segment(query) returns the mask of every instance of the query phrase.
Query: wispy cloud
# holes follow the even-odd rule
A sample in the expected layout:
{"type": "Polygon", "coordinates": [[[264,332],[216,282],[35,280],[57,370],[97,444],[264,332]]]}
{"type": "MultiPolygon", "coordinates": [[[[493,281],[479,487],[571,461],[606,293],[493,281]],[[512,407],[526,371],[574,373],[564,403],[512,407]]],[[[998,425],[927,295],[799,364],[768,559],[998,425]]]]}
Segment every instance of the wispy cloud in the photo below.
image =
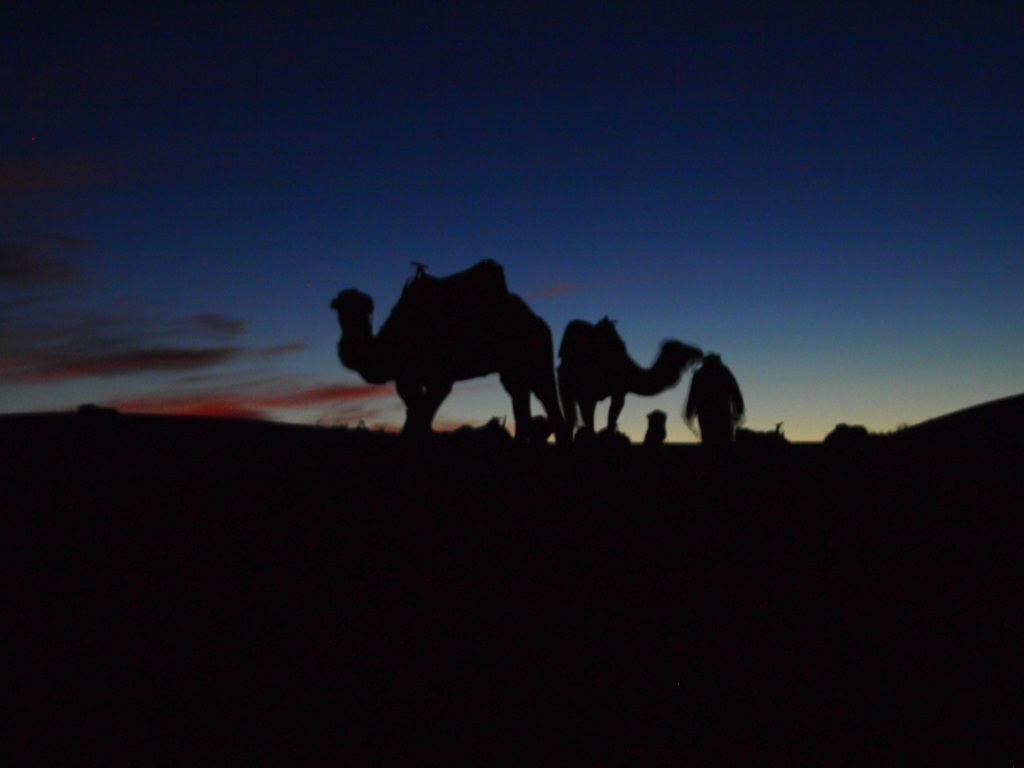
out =
{"type": "Polygon", "coordinates": [[[300,340],[261,347],[243,337],[250,324],[245,319],[213,311],[174,316],[146,306],[107,305],[92,310],[81,306],[89,300],[88,292],[77,296],[71,306],[54,289],[79,281],[88,286],[84,273],[63,258],[65,252],[90,246],[84,238],[27,231],[0,248],[0,287],[12,287],[11,296],[0,301],[0,387],[21,387],[100,379],[139,378],[147,374],[160,375],[176,394],[151,396],[126,402],[128,408],[153,412],[244,416],[257,419],[276,409],[315,408],[341,402],[353,402],[394,392],[392,388],[352,387],[268,386],[267,378],[277,375],[277,359],[307,348],[300,340]],[[195,394],[196,385],[206,387],[206,392],[195,394]],[[194,390],[192,394],[182,394],[186,386],[194,390]]]}
{"type": "Polygon", "coordinates": [[[57,316],[50,324],[63,329],[67,339],[76,343],[111,344],[131,345],[136,347],[153,346],[167,346],[170,339],[176,340],[175,346],[182,346],[181,340],[187,339],[193,342],[200,342],[212,339],[223,340],[236,338],[244,332],[249,324],[246,320],[217,313],[202,313],[184,317],[162,316],[141,311],[73,311],[69,310],[57,316]]]}
{"type": "Polygon", "coordinates": [[[83,274],[79,268],[57,255],[56,251],[62,248],[82,248],[86,246],[85,240],[62,237],[45,237],[33,236],[0,245],[0,284],[32,286],[47,285],[63,285],[81,282],[83,274]]]}
{"type": "Polygon", "coordinates": [[[240,356],[243,351],[240,347],[212,347],[208,348],[168,348],[128,349],[105,353],[81,354],[43,350],[31,350],[16,354],[0,354],[0,381],[11,383],[40,383],[94,376],[104,377],[130,375],[151,372],[177,372],[201,369],[225,363],[240,356]]]}
{"type": "Polygon", "coordinates": [[[246,392],[242,390],[183,394],[177,393],[153,394],[107,401],[103,404],[125,412],[188,415],[227,416],[260,419],[269,418],[271,411],[342,403],[356,407],[347,409],[347,419],[342,423],[366,421],[365,417],[380,418],[380,408],[368,409],[361,403],[375,398],[392,397],[395,393],[392,385],[335,385],[318,387],[298,387],[267,392],[246,392]]]}
{"type": "Polygon", "coordinates": [[[263,408],[280,408],[303,407],[343,401],[361,400],[395,395],[394,385],[367,385],[333,385],[311,388],[298,389],[288,392],[253,397],[253,401],[263,408]]]}
{"type": "Polygon", "coordinates": [[[564,295],[578,292],[579,288],[579,284],[569,281],[562,281],[538,292],[534,296],[534,298],[541,299],[552,298],[556,296],[564,295]]]}
{"type": "Polygon", "coordinates": [[[266,419],[264,410],[248,406],[244,401],[228,395],[220,396],[197,396],[175,398],[149,397],[126,398],[107,402],[105,406],[115,408],[120,411],[131,413],[166,415],[221,417],[255,419],[266,419]]]}
{"type": "Polygon", "coordinates": [[[210,336],[231,338],[239,335],[247,326],[247,321],[215,313],[201,313],[185,319],[183,324],[187,330],[193,330],[199,333],[210,336]]]}
{"type": "MultiPolygon", "coordinates": [[[[252,348],[238,341],[248,326],[247,320],[213,312],[199,313],[183,317],[162,317],[139,312],[58,308],[48,312],[39,311],[46,301],[38,298],[0,302],[0,384],[33,384],[89,377],[127,376],[146,373],[194,373],[237,361],[263,361],[284,356],[306,348],[302,342],[292,342],[265,348],[252,348]]],[[[22,274],[41,261],[21,254],[7,259],[7,274],[27,280],[22,274]]]]}
{"type": "Polygon", "coordinates": [[[300,342],[292,342],[264,348],[253,353],[260,357],[277,357],[302,351],[307,348],[307,344],[300,342]]]}

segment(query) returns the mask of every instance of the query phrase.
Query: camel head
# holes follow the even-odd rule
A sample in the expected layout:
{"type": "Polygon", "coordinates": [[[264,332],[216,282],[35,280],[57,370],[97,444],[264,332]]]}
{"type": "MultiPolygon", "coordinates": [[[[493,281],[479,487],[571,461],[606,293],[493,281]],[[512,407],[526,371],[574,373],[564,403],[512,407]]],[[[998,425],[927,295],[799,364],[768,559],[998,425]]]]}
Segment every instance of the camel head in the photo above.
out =
{"type": "Polygon", "coordinates": [[[394,378],[394,374],[389,365],[386,357],[382,357],[380,346],[372,335],[372,313],[374,306],[371,297],[355,289],[347,289],[339,292],[329,306],[337,312],[341,335],[337,349],[339,358],[343,366],[359,373],[368,383],[375,384],[383,383],[394,378]]]}
{"type": "Polygon", "coordinates": [[[659,361],[664,365],[680,372],[695,364],[703,358],[703,354],[700,349],[688,346],[676,340],[668,340],[663,343],[659,355],[659,361]]]}
{"type": "Polygon", "coordinates": [[[342,325],[354,320],[364,320],[372,314],[374,307],[373,301],[369,295],[355,289],[347,289],[340,291],[330,304],[330,308],[336,310],[339,320],[342,325]]]}

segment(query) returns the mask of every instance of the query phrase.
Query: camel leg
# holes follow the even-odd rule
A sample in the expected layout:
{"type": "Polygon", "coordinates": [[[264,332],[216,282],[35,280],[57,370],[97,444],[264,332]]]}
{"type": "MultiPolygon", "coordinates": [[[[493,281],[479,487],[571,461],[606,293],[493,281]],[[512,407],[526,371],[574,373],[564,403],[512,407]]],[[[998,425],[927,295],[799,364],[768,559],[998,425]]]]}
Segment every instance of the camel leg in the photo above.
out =
{"type": "Polygon", "coordinates": [[[579,408],[581,417],[584,427],[588,430],[590,434],[594,434],[594,418],[596,401],[589,399],[579,401],[579,408]]]}
{"type": "Polygon", "coordinates": [[[512,400],[515,429],[515,441],[521,443],[525,443],[530,441],[532,426],[529,389],[522,388],[510,393],[512,400]]]}
{"type": "Polygon", "coordinates": [[[624,405],[625,394],[615,394],[612,395],[608,413],[608,429],[611,433],[617,431],[617,422],[624,405]]]}
{"type": "Polygon", "coordinates": [[[407,412],[406,422],[402,430],[403,434],[429,434],[432,430],[432,423],[439,407],[452,390],[452,382],[434,383],[424,386],[407,382],[396,382],[396,390],[406,406],[407,412]]]}
{"type": "Polygon", "coordinates": [[[557,444],[566,445],[571,442],[572,428],[563,415],[563,411],[559,403],[558,394],[553,380],[542,382],[533,389],[545,410],[549,424],[555,435],[557,444]]]}
{"type": "Polygon", "coordinates": [[[432,430],[432,423],[440,406],[451,392],[453,387],[452,382],[443,382],[426,385],[423,402],[423,418],[425,422],[425,430],[428,432],[432,430]]]}
{"type": "Polygon", "coordinates": [[[559,395],[562,415],[570,432],[575,428],[577,421],[577,414],[576,401],[572,393],[573,388],[570,383],[560,379],[559,384],[559,395]]]}
{"type": "MultiPolygon", "coordinates": [[[[567,444],[572,442],[573,437],[578,421],[577,403],[571,394],[565,393],[560,393],[563,418],[562,427],[564,438],[567,444]]],[[[556,438],[561,442],[562,438],[556,430],[556,438]]]]}
{"type": "Polygon", "coordinates": [[[520,443],[529,442],[532,429],[529,387],[518,376],[502,374],[500,378],[502,385],[511,397],[515,427],[515,441],[520,443]]]}
{"type": "Polygon", "coordinates": [[[424,424],[425,393],[422,386],[405,380],[396,381],[396,390],[406,407],[406,420],[402,430],[402,434],[414,434],[429,431],[429,421],[424,424]]]}

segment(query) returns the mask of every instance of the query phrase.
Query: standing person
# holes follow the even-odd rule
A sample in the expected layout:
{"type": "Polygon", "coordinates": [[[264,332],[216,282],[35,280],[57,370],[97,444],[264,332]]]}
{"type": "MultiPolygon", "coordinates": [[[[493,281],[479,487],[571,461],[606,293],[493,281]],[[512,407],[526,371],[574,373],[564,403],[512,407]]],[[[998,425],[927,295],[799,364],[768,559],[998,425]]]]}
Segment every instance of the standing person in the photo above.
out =
{"type": "Polygon", "coordinates": [[[690,428],[696,432],[693,424],[695,416],[699,424],[699,434],[704,445],[715,446],[728,444],[734,441],[737,426],[742,422],[745,410],[743,398],[735,378],[730,370],[722,363],[719,355],[711,354],[704,357],[701,367],[694,373],[684,412],[684,418],[690,428]]]}

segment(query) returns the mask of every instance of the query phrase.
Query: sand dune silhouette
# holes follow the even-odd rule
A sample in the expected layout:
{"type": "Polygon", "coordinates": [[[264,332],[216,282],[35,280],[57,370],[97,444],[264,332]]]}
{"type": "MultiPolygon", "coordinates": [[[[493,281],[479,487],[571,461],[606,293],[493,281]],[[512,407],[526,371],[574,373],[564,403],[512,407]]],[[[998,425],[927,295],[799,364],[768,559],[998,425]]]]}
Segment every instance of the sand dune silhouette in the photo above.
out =
{"type": "Polygon", "coordinates": [[[1024,441],[1024,393],[983,403],[933,418],[907,428],[899,433],[900,438],[910,443],[929,444],[937,443],[945,446],[987,444],[1007,445],[1024,441]]]}
{"type": "Polygon", "coordinates": [[[968,408],[866,443],[866,451],[830,452],[821,443],[711,457],[698,446],[575,451],[549,446],[521,446],[470,433],[411,445],[396,435],[230,420],[83,412],[0,417],[0,580],[4,601],[0,644],[15,706],[8,710],[5,752],[16,762],[155,764],[175,763],[424,764],[442,757],[475,763],[574,764],[745,764],[754,752],[767,764],[915,764],[1012,764],[1024,747],[1018,720],[1024,701],[1018,677],[1021,557],[1019,449],[1022,395],[968,408]],[[928,446],[957,446],[937,463],[928,446]]]}

